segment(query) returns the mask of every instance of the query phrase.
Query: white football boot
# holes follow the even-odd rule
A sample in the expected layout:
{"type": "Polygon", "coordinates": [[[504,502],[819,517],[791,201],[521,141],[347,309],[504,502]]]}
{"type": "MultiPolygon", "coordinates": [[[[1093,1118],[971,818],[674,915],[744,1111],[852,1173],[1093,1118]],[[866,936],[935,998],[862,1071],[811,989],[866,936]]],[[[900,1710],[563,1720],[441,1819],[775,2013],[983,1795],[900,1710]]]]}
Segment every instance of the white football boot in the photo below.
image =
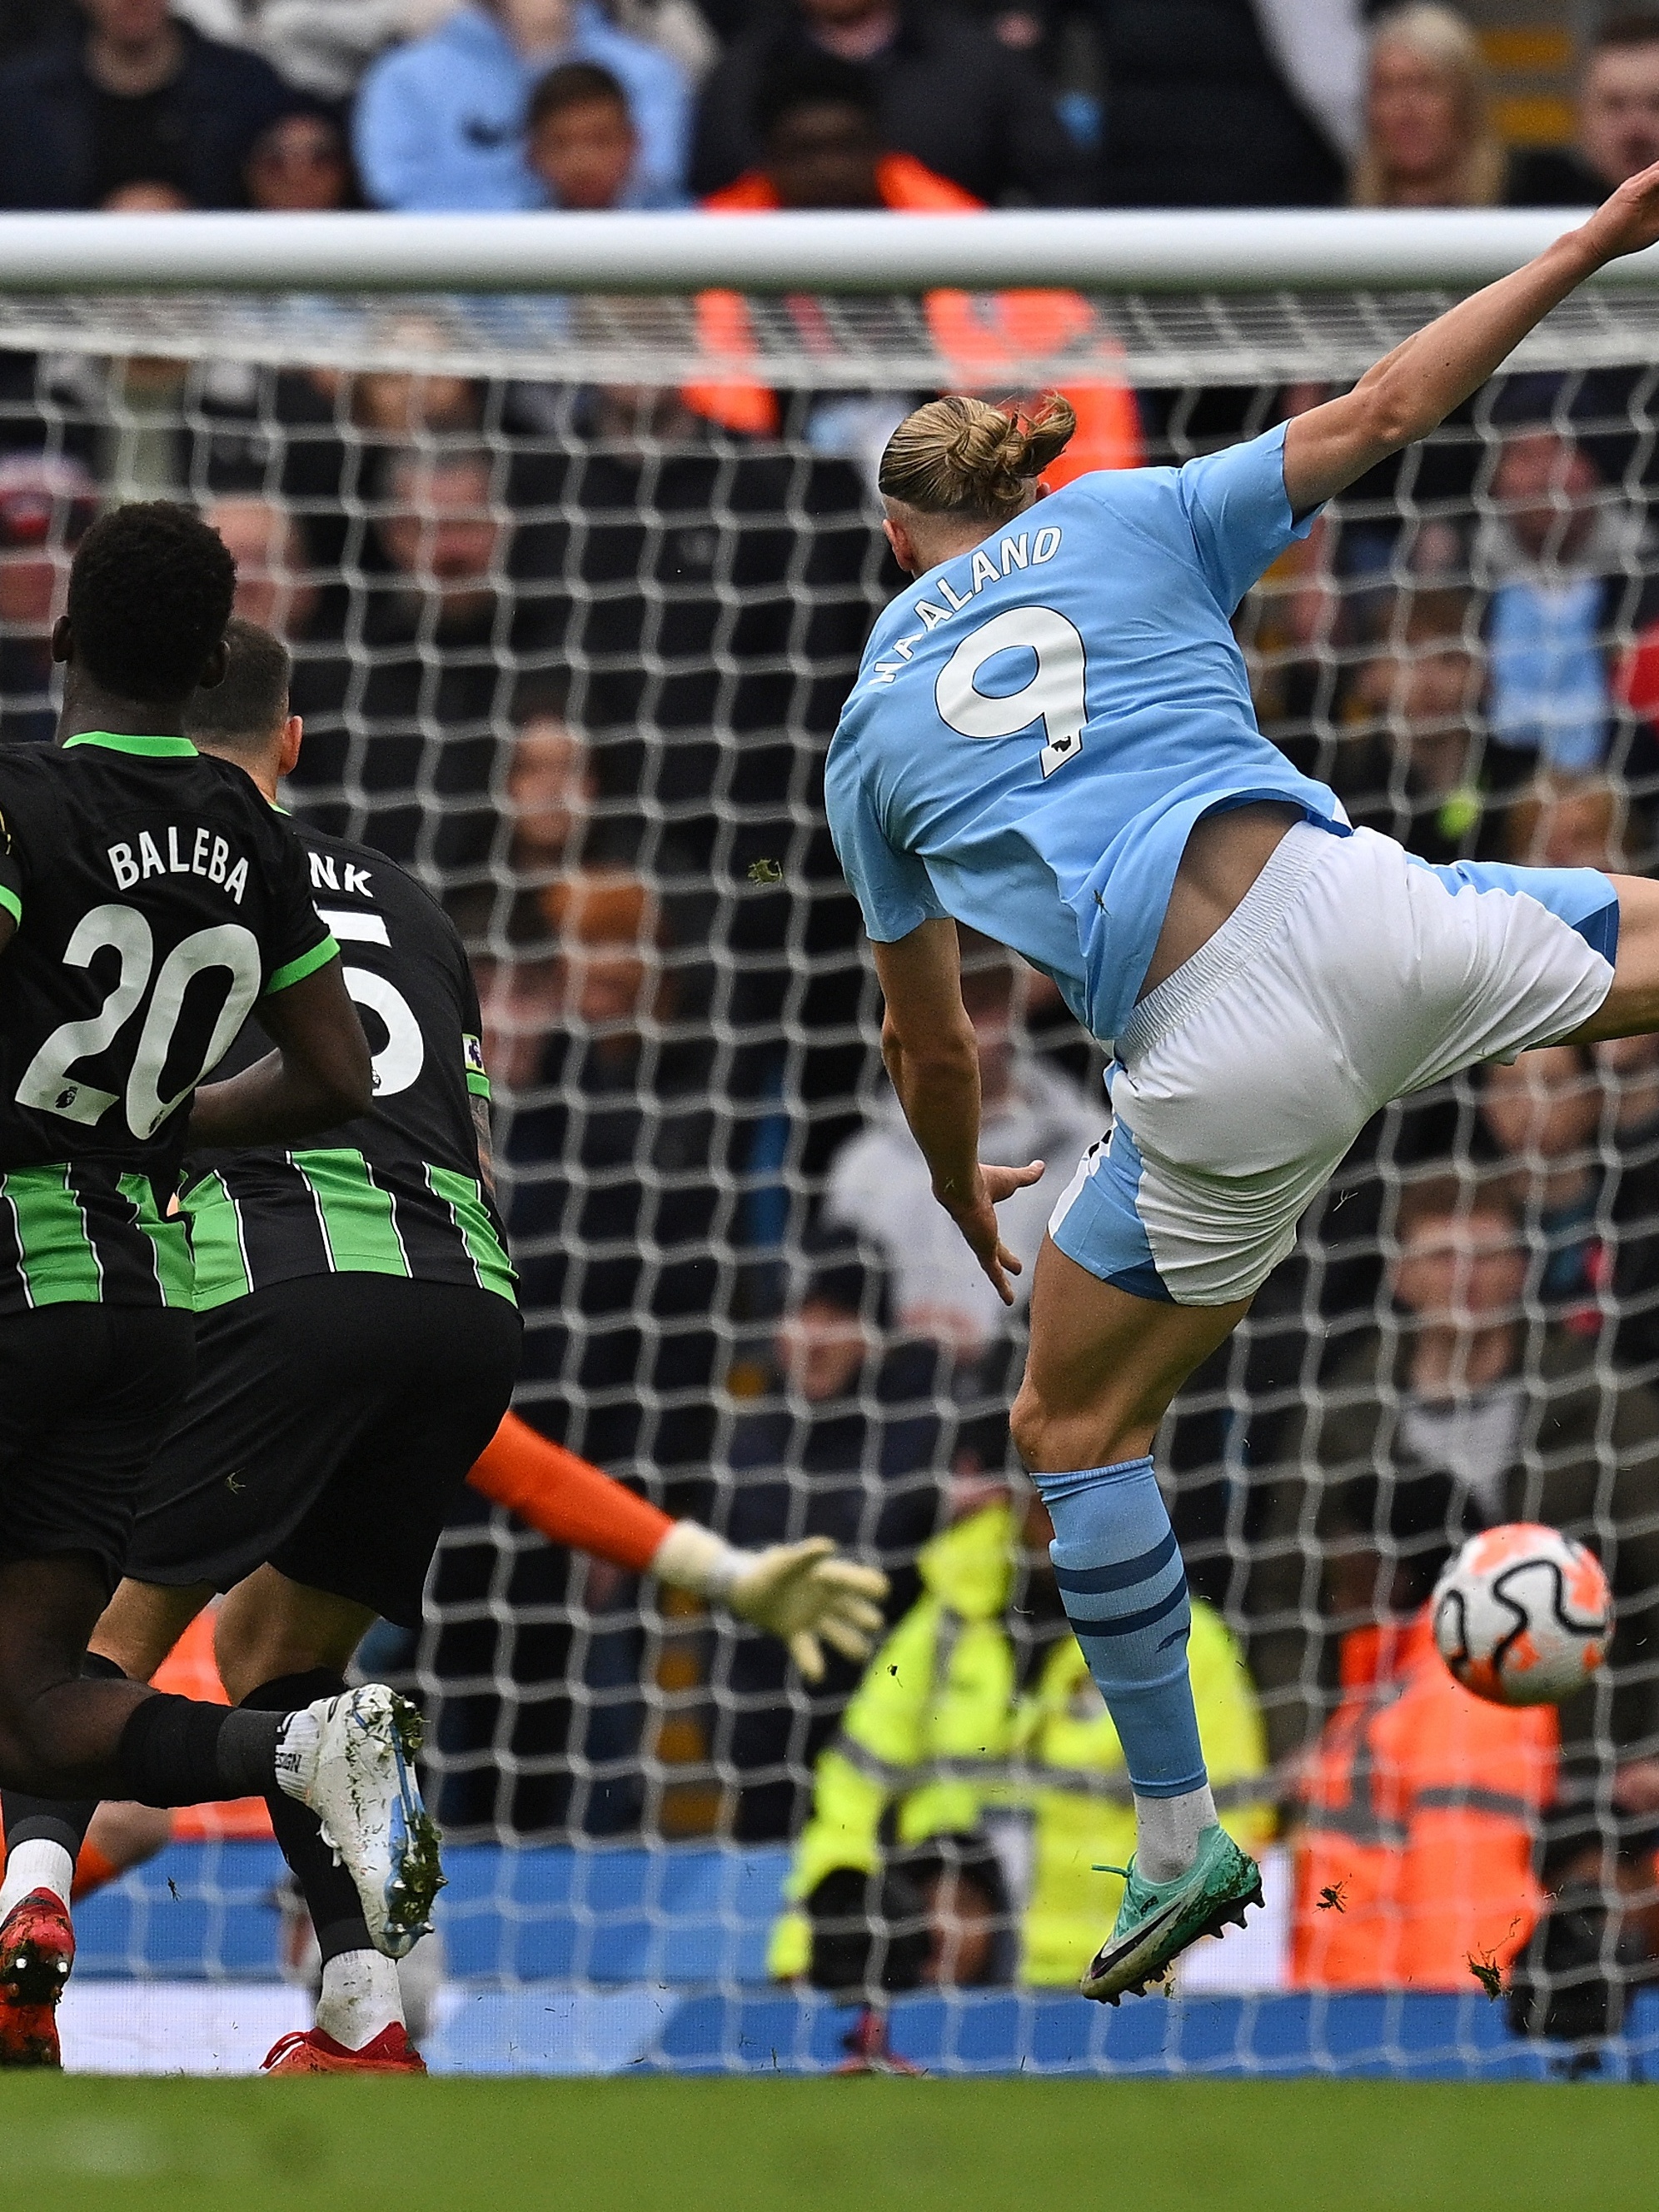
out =
{"type": "Polygon", "coordinates": [[[413,1763],[422,1740],[422,1719],[414,1705],[383,1685],[371,1684],[331,1699],[319,1699],[307,1710],[318,1729],[315,1749],[278,1747],[278,1764],[293,1779],[283,1784],[318,1815],[324,1837],[359,1892],[371,1940],[379,1951],[395,1960],[405,1955],[430,1929],[432,1904],[445,1879],[441,1866],[439,1830],[423,1806],[413,1763]]]}

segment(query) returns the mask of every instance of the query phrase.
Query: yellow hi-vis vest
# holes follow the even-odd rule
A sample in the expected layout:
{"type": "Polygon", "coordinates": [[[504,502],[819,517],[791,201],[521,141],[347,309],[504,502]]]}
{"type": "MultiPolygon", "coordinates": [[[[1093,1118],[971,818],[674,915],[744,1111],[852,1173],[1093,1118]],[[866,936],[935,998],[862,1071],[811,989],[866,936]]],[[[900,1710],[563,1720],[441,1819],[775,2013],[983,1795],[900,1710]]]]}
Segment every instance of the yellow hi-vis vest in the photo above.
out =
{"type": "MultiPolygon", "coordinates": [[[[768,1970],[778,1979],[805,1975],[811,1954],[810,1920],[799,1907],[828,1873],[843,1868],[874,1872],[882,1859],[881,1821],[890,1806],[898,1842],[908,1846],[940,1833],[972,1832],[988,1807],[1029,1806],[1036,1814],[1034,1884],[1024,1924],[1022,1979],[1035,1984],[1074,1984],[1115,1917],[1121,1882],[1092,1870],[1103,1860],[1122,1865],[1133,1847],[1133,1818],[1121,1744],[1074,1639],[1066,1638],[1049,1656],[1034,1694],[1015,1706],[1015,1650],[1003,1623],[1014,1571],[1017,1528],[1009,1508],[999,1504],[967,1518],[932,1541],[918,1561],[925,1592],[878,1652],[817,1767],[812,1816],[798,1842],[785,1893],[790,1905],[774,1928],[768,1970]],[[1030,1768],[1056,1770],[1053,1784],[1030,1768]],[[1017,1759],[1029,1770],[1011,1777],[1017,1759]]],[[[1230,1634],[1218,1616],[1195,1600],[1190,1652],[1201,1741],[1218,1789],[1264,1771],[1264,1736],[1253,1690],[1230,1634]]],[[[1269,1808],[1247,1805],[1224,1815],[1230,1832],[1248,1845],[1272,1831],[1269,1808]]]]}
{"type": "MultiPolygon", "coordinates": [[[[1036,1771],[1026,1799],[1035,1812],[1031,1893],[1023,1922],[1021,1980],[1034,1985],[1074,1985],[1109,1930],[1121,1899],[1122,1881],[1096,1870],[1103,1864],[1126,1867],[1136,1838],[1133,1802],[1118,1734],[1074,1638],[1066,1638],[1052,1651],[1035,1691],[1022,1705],[1015,1731],[1016,1749],[1036,1771]]],[[[1267,1769],[1265,1734],[1253,1685],[1233,1638],[1221,1617],[1201,1600],[1193,1599],[1188,1657],[1201,1746],[1224,1828],[1248,1850],[1272,1836],[1274,1815],[1269,1804],[1239,1801],[1245,1785],[1267,1769]]]]}

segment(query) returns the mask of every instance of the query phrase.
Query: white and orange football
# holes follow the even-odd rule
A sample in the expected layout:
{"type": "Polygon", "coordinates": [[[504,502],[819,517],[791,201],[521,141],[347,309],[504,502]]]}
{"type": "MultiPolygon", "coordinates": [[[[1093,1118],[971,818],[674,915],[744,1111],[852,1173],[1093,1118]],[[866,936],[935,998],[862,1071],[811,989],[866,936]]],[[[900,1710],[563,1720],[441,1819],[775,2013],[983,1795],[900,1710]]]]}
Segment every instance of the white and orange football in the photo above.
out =
{"type": "Polygon", "coordinates": [[[1465,1688],[1492,1702],[1511,1706],[1559,1703],[1582,1686],[1603,1663],[1613,1630],[1613,1597],[1600,1561],[1586,1547],[1542,1524],[1515,1523],[1492,1528],[1470,1539],[1443,1571],[1431,1600],[1436,1644],[1450,1672],[1465,1688]]]}

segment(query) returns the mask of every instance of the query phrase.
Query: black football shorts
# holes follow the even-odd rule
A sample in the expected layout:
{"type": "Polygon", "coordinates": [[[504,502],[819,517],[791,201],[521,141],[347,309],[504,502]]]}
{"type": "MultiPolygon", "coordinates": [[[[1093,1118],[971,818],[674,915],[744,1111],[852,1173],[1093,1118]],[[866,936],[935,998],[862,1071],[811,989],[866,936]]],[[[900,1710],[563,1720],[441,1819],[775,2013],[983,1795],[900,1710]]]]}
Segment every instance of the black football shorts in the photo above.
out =
{"type": "Polygon", "coordinates": [[[123,1572],[141,1486],[159,1442],[185,1403],[192,1372],[195,1322],[186,1310],[88,1304],[53,1304],[0,1320],[0,1559],[9,1563],[76,1553],[92,1554],[112,1592],[123,1572]]]}
{"type": "Polygon", "coordinates": [[[402,1626],[418,1627],[424,1582],[441,1529],[470,1470],[507,1410],[520,1357],[522,1326],[515,1307],[490,1291],[363,1273],[340,1273],[276,1283],[196,1317],[197,1377],[179,1420],[163,1440],[143,1484],[126,1571],[134,1579],[172,1587],[206,1583],[226,1591],[264,1562],[300,1583],[362,1604],[402,1626]]]}

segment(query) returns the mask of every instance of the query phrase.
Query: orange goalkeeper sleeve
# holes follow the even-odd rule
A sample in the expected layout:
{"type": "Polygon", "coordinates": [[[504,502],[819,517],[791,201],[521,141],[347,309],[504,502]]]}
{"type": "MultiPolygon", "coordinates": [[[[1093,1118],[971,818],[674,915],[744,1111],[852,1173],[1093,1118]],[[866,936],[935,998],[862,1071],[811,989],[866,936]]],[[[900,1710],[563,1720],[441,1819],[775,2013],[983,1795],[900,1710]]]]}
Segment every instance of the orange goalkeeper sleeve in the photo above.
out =
{"type": "Polygon", "coordinates": [[[510,1412],[468,1476],[470,1486],[495,1503],[507,1506],[551,1541],[587,1553],[635,1572],[646,1571],[674,1522],[671,1517],[587,1462],[542,1436],[510,1412]]]}

